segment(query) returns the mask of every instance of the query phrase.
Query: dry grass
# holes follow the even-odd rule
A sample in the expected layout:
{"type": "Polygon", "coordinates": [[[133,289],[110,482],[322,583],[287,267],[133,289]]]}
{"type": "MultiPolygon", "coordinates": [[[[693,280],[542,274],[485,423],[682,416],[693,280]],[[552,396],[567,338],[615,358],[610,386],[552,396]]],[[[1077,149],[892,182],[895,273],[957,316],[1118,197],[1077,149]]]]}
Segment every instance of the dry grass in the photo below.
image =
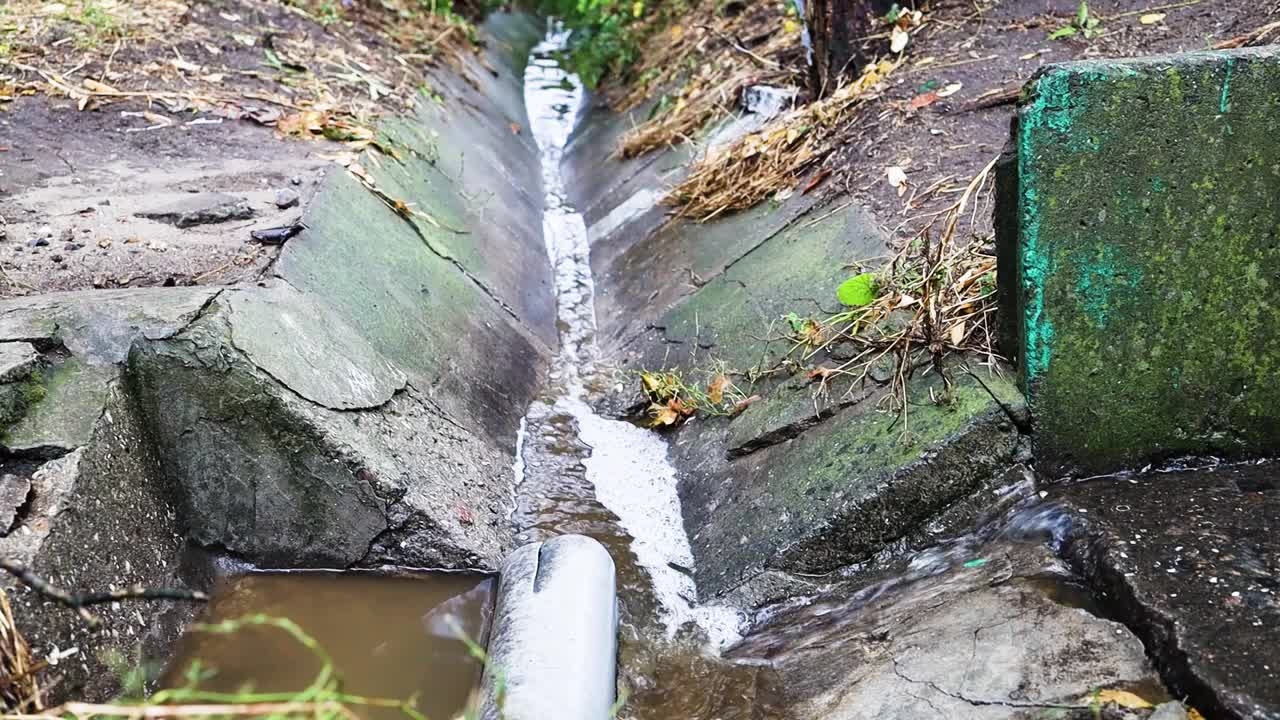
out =
{"type": "Polygon", "coordinates": [[[669,90],[651,117],[631,130],[621,140],[618,151],[622,157],[634,157],[662,147],[686,142],[707,123],[734,113],[742,88],[757,84],[796,86],[802,80],[799,64],[788,62],[784,55],[800,46],[799,25],[788,18],[781,5],[758,1],[730,17],[723,16],[715,0],[706,0],[681,18],[679,23],[652,34],[641,50],[641,60],[629,73],[634,80],[611,93],[609,101],[615,111],[622,112],[635,108],[661,91],[669,90]]]}
{"type": "Polygon", "coordinates": [[[70,97],[83,110],[126,101],[147,106],[146,120],[156,130],[182,120],[171,115],[201,110],[226,119],[247,119],[297,135],[366,144],[372,137],[371,122],[381,115],[404,111],[424,100],[429,65],[442,62],[458,65],[460,55],[471,48],[470,27],[457,18],[412,11],[408,0],[356,4],[334,16],[341,2],[243,0],[216,8],[170,0],[73,0],[53,3],[40,0],[10,0],[0,7],[0,102],[26,93],[70,97]],[[295,119],[306,112],[306,123],[295,119]]]}
{"type": "Polygon", "coordinates": [[[5,591],[0,588],[0,713],[35,713],[42,709],[42,698],[36,675],[41,667],[32,660],[28,644],[17,629],[5,591]]]}
{"type": "Polygon", "coordinates": [[[663,202],[676,208],[676,217],[707,221],[727,212],[746,209],[775,194],[795,188],[801,177],[829,154],[839,143],[839,129],[847,123],[857,106],[874,96],[875,87],[898,65],[886,61],[869,66],[859,78],[843,86],[823,100],[799,107],[780,117],[758,132],[749,134],[698,162],[685,180],[671,190],[663,202]]]}

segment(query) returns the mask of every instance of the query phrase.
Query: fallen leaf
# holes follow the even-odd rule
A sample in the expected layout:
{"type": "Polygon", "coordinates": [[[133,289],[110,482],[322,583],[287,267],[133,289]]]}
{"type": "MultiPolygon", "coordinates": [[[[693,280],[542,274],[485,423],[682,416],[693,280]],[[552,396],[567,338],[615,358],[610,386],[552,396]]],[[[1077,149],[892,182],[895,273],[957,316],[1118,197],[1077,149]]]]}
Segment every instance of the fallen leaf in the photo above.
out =
{"type": "Polygon", "coordinates": [[[711,403],[718,405],[723,401],[724,390],[730,385],[728,378],[723,374],[717,374],[708,385],[707,390],[707,396],[711,403]]]}
{"type": "Polygon", "coordinates": [[[148,111],[143,111],[142,115],[146,119],[156,125],[167,126],[172,125],[174,121],[169,117],[148,111]]]}
{"type": "Polygon", "coordinates": [[[650,427],[671,426],[679,420],[679,415],[672,409],[665,405],[655,403],[650,406],[649,412],[651,416],[650,427]]]}
{"type": "Polygon", "coordinates": [[[810,180],[802,190],[802,194],[806,194],[808,193],[817,187],[831,175],[832,171],[828,168],[823,168],[810,180]]]}
{"type": "Polygon", "coordinates": [[[899,300],[896,306],[898,308],[902,308],[909,307],[917,303],[917,299],[904,293],[899,300]]]}
{"type": "Polygon", "coordinates": [[[113,87],[86,77],[82,82],[82,86],[92,92],[114,94],[120,92],[113,87]]]}
{"type": "Polygon", "coordinates": [[[876,275],[872,273],[862,273],[844,281],[837,289],[837,298],[843,305],[851,307],[865,307],[876,300],[876,275]]]}
{"type": "Polygon", "coordinates": [[[1130,709],[1145,709],[1154,707],[1151,703],[1143,698],[1129,691],[1114,689],[1103,689],[1092,695],[1086,697],[1081,701],[1103,705],[1114,704],[1119,707],[1130,709]]]}
{"type": "Polygon", "coordinates": [[[740,413],[753,403],[761,399],[761,395],[753,395],[736,403],[731,411],[731,415],[736,415],[740,413]]]}
{"type": "Polygon", "coordinates": [[[910,34],[896,25],[891,32],[891,41],[890,48],[893,53],[900,53],[904,51],[910,40],[910,34]]]}
{"type": "Polygon", "coordinates": [[[952,345],[959,346],[964,339],[966,327],[966,321],[962,320],[950,329],[949,337],[952,345]]]}
{"type": "Polygon", "coordinates": [[[919,110],[932,104],[939,100],[941,96],[939,92],[935,91],[932,91],[918,95],[912,99],[909,104],[913,110],[919,110]]]}
{"type": "Polygon", "coordinates": [[[953,95],[963,87],[962,83],[958,82],[954,82],[947,85],[943,88],[937,91],[938,96],[944,98],[953,95]]]}
{"type": "Polygon", "coordinates": [[[1168,13],[1149,13],[1143,15],[1139,18],[1139,22],[1144,25],[1151,25],[1159,23],[1164,20],[1168,13]]]}
{"type": "Polygon", "coordinates": [[[886,174],[889,184],[896,189],[900,197],[905,194],[907,187],[907,179],[905,171],[901,166],[891,166],[886,168],[886,174]]]}

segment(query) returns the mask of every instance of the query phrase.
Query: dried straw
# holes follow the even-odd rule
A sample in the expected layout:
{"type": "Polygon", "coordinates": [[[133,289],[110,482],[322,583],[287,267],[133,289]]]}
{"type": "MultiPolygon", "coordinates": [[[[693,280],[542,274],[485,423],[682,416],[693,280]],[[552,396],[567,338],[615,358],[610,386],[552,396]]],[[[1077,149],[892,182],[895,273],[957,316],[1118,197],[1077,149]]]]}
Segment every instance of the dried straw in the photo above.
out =
{"type": "Polygon", "coordinates": [[[28,644],[17,629],[7,595],[4,590],[0,588],[0,713],[32,713],[41,711],[41,693],[36,679],[37,666],[32,660],[28,644]]]}
{"type": "Polygon", "coordinates": [[[795,187],[803,173],[828,155],[839,141],[839,134],[830,131],[843,125],[859,105],[872,97],[871,92],[897,65],[888,61],[869,66],[858,79],[842,87],[827,98],[798,108],[782,116],[760,131],[746,135],[727,147],[711,154],[696,164],[688,177],[671,191],[663,202],[677,208],[676,218],[693,218],[702,223],[724,213],[749,208],[777,192],[795,187]]]}

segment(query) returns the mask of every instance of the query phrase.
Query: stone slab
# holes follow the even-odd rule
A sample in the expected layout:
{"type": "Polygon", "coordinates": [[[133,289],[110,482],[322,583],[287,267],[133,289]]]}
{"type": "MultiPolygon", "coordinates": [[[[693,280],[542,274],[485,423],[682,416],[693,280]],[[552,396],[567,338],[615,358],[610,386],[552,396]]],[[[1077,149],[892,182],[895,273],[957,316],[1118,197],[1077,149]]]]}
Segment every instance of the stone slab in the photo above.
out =
{"type": "Polygon", "coordinates": [[[1088,697],[1100,688],[1133,690],[1158,702],[1166,697],[1138,639],[1118,624],[1061,600],[1060,588],[1071,586],[1048,547],[1002,544],[976,549],[988,562],[967,568],[957,557],[912,567],[928,567],[861,587],[837,588],[816,595],[805,606],[775,614],[728,654],[731,658],[763,664],[757,683],[757,717],[785,717],[797,720],[916,720],[923,717],[971,720],[1122,717],[1090,710],[1088,697]]]}
{"type": "Polygon", "coordinates": [[[375,407],[384,403],[406,384],[406,376],[379,353],[356,331],[321,305],[286,285],[272,287],[231,290],[224,297],[232,318],[231,341],[259,367],[303,397],[332,409],[344,410],[375,407]]]}
{"type": "Polygon", "coordinates": [[[73,356],[55,362],[38,378],[31,380],[30,401],[25,415],[0,435],[0,444],[8,453],[61,454],[89,444],[104,407],[111,386],[119,377],[119,368],[109,365],[90,365],[73,356]]]}
{"type": "MultiPolygon", "coordinates": [[[[724,454],[734,421],[711,419],[679,439],[674,453],[684,474],[680,489],[685,524],[690,533],[700,594],[724,595],[768,568],[807,573],[824,573],[874,556],[882,547],[912,532],[1013,463],[1019,441],[1018,429],[986,388],[996,392],[1006,406],[1020,405],[1019,395],[1008,379],[983,374],[984,387],[967,375],[954,378],[952,402],[936,405],[923,400],[911,407],[906,434],[894,413],[880,412],[875,397],[835,414],[793,437],[730,460],[724,454]]],[[[937,375],[915,379],[910,389],[914,397],[926,398],[942,389],[937,375]]]]}
{"type": "Polygon", "coordinates": [[[1177,696],[1186,696],[1207,717],[1240,720],[1273,720],[1280,717],[1280,522],[1280,468],[1270,463],[1108,478],[1053,489],[1048,499],[1066,509],[1073,526],[1064,552],[1125,624],[1136,630],[1177,696]]]}
{"type": "Polygon", "coordinates": [[[1280,331],[1280,144],[1280,50],[1272,47],[1119,61],[1092,61],[1050,66],[1033,78],[1020,108],[1015,133],[1016,197],[1003,192],[1001,245],[1012,272],[1002,271],[1007,313],[1014,316],[1012,355],[1017,357],[1036,424],[1036,446],[1043,470],[1101,472],[1183,454],[1248,454],[1280,451],[1280,331]]]}
{"type": "Polygon", "coordinates": [[[119,363],[125,359],[134,340],[138,338],[157,339],[171,336],[195,318],[206,304],[220,291],[216,288],[182,287],[58,292],[0,301],[0,341],[29,341],[37,345],[59,344],[89,364],[119,363]]]}
{"type": "Polygon", "coordinates": [[[9,383],[26,378],[39,360],[39,356],[32,344],[25,342],[5,342],[0,344],[0,383],[9,383]]]}

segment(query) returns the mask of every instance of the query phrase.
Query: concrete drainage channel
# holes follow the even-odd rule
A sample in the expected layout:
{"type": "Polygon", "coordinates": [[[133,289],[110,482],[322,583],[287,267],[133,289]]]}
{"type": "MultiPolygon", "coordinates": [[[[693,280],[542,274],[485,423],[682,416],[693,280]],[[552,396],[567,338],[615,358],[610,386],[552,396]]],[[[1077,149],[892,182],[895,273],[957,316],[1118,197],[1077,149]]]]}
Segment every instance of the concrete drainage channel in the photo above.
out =
{"type": "MultiPolygon", "coordinates": [[[[628,718],[953,718],[1092,717],[1102,690],[1163,707],[1128,707],[1138,717],[1180,718],[1185,697],[1215,718],[1272,718],[1280,705],[1272,665],[1274,472],[1268,464],[1187,466],[1069,485],[1043,486],[1028,465],[1043,449],[1063,463],[1082,451],[1029,409],[1010,372],[972,370],[944,388],[951,401],[913,408],[911,445],[876,406],[879,396],[817,397],[791,379],[764,382],[760,398],[735,418],[694,418],[664,437],[611,417],[636,369],[695,369],[708,355],[747,368],[758,351],[746,340],[763,319],[784,316],[798,290],[837,285],[845,272],[832,259],[882,254],[887,238],[858,203],[800,193],[709,223],[668,223],[658,199],[699,150],[691,143],[630,161],[612,158],[616,141],[653,103],[621,115],[590,108],[550,56],[564,36],[527,17],[497,13],[485,24],[490,46],[447,90],[462,101],[387,123],[383,130],[412,153],[364,167],[379,188],[418,203],[437,223],[408,223],[345,172],[329,172],[305,211],[306,230],[288,243],[261,284],[52,294],[0,303],[6,421],[4,497],[19,498],[0,549],[63,585],[220,586],[212,617],[279,611],[323,635],[333,608],[347,606],[333,652],[362,694],[440,693],[431,716],[451,716],[479,682],[485,719],[606,718],[620,696],[628,718]],[[1178,602],[1178,577],[1209,572],[1193,606],[1178,602]],[[484,675],[452,633],[488,640],[484,675]],[[1212,606],[1234,613],[1216,634],[1191,616],[1212,606]],[[1182,512],[1170,481],[1195,497],[1182,512]]],[[[1105,139],[1109,92],[1133,92],[1131,77],[1194,77],[1206,138],[1259,131],[1275,118],[1230,112],[1261,105],[1274,81],[1275,53],[1096,66],[1041,75],[1022,113],[1021,139],[1000,176],[1004,201],[1030,202],[1047,179],[1035,142],[1059,152],[1099,152],[1058,138],[1075,121],[1105,139]],[[1055,101],[1089,83],[1090,107],[1055,101]]],[[[1143,274],[1099,269],[1084,283],[1044,277],[1086,249],[1047,262],[1030,207],[1001,208],[1001,253],[1022,282],[1001,286],[1019,319],[1007,334],[1054,384],[1030,385],[1033,410],[1090,384],[1057,377],[1090,343],[1087,327],[1137,291],[1143,274]],[[1070,287],[1091,288],[1122,276],[1123,292],[1087,304],[1091,317],[1072,316],[1070,287]],[[1049,354],[1041,322],[1053,314],[1061,329],[1049,354]]],[[[93,637],[31,593],[15,592],[15,605],[38,655],[61,663],[68,695],[107,696],[115,689],[107,661],[140,645],[148,661],[169,660],[170,685],[199,657],[250,673],[292,667],[249,638],[221,645],[178,634],[195,616],[190,608],[106,607],[106,634],[93,637]]],[[[776,112],[767,89],[700,140],[717,147],[776,112]]],[[[937,375],[911,380],[924,397],[945,391],[937,375]]],[[[1243,163],[1265,188],[1271,155],[1243,163]]],[[[1078,217],[1049,218],[1072,229],[1078,217]]]]}

